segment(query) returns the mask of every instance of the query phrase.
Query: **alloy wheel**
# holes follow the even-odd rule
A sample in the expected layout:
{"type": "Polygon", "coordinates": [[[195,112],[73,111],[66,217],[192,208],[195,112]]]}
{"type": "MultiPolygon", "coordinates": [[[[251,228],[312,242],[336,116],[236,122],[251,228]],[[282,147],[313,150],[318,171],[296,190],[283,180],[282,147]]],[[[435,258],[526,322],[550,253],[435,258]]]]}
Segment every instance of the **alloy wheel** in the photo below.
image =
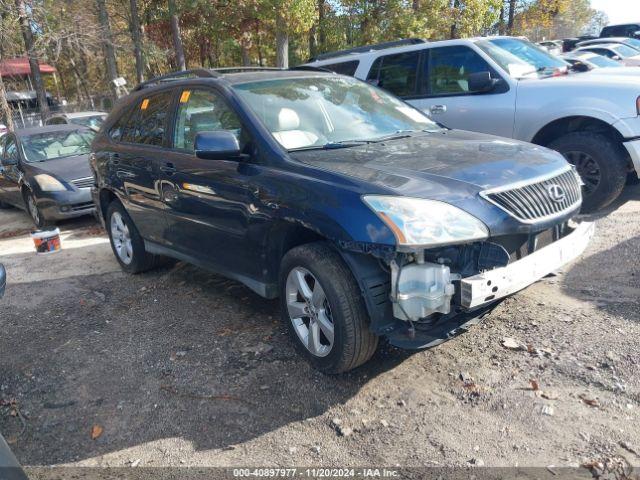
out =
{"type": "Polygon", "coordinates": [[[302,343],[312,355],[319,357],[325,357],[331,352],[334,342],[334,324],[330,306],[324,290],[317,278],[307,269],[300,267],[295,267],[289,272],[286,282],[286,301],[289,317],[295,331],[302,343]]]}
{"type": "Polygon", "coordinates": [[[584,152],[576,151],[571,151],[563,153],[568,162],[574,165],[577,171],[584,183],[583,188],[584,197],[591,195],[599,185],[601,181],[601,172],[597,163],[592,156],[584,152]]]}
{"type": "Polygon", "coordinates": [[[32,194],[27,195],[27,202],[29,213],[36,225],[36,226],[40,226],[40,214],[36,205],[35,200],[32,194]]]}
{"type": "Polygon", "coordinates": [[[115,251],[122,262],[126,265],[132,264],[133,256],[133,247],[130,232],[128,226],[126,225],[122,216],[119,212],[114,212],[111,217],[110,226],[110,231],[115,251]]]}

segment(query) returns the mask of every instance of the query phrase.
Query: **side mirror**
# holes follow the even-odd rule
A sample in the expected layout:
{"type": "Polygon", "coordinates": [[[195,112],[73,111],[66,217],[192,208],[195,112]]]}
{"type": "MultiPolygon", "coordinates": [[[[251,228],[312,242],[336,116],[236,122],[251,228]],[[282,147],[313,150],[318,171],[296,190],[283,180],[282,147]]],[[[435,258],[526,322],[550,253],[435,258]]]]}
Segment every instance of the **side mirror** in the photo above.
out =
{"type": "Polygon", "coordinates": [[[632,35],[633,38],[640,39],[640,29],[639,31],[635,31],[632,35]]]}
{"type": "Polygon", "coordinates": [[[0,298],[2,298],[4,294],[6,286],[6,272],[5,268],[1,263],[0,265],[0,298]]]}
{"type": "Polygon", "coordinates": [[[479,93],[484,93],[492,91],[496,86],[500,80],[492,79],[490,71],[484,71],[475,73],[469,75],[468,80],[468,86],[470,92],[479,93]]]}
{"type": "Polygon", "coordinates": [[[614,60],[619,61],[623,59],[618,55],[615,55],[612,57],[610,57],[614,60]]]}
{"type": "Polygon", "coordinates": [[[228,130],[222,130],[220,131],[211,131],[198,133],[195,138],[194,147],[196,157],[203,159],[214,160],[240,159],[241,153],[239,143],[235,133],[228,130]]]}

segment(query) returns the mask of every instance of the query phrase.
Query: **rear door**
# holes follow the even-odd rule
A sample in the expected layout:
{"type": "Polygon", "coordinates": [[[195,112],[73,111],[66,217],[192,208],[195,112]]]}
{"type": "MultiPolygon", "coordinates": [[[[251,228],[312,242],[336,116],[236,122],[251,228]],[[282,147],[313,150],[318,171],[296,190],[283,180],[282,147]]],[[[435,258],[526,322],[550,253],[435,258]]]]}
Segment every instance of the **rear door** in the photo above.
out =
{"type": "Polygon", "coordinates": [[[21,177],[20,169],[18,164],[19,156],[16,138],[13,134],[7,134],[0,142],[3,142],[2,154],[0,156],[0,162],[2,167],[0,170],[0,201],[16,206],[21,207],[25,204],[22,199],[19,182],[21,177]],[[7,164],[8,158],[17,163],[11,166],[7,164]]]}
{"type": "Polygon", "coordinates": [[[458,45],[425,49],[419,88],[420,97],[408,101],[436,121],[450,128],[486,133],[507,137],[513,137],[516,93],[505,81],[491,92],[484,93],[470,92],[469,87],[469,78],[471,74],[490,71],[492,78],[500,79],[499,74],[473,49],[464,45],[458,45]]]}
{"type": "Polygon", "coordinates": [[[143,238],[162,244],[165,226],[163,211],[165,207],[160,198],[159,181],[160,172],[159,166],[164,160],[168,143],[167,133],[169,126],[174,90],[166,90],[161,92],[151,94],[138,100],[120,134],[120,140],[113,145],[109,153],[111,157],[110,162],[116,181],[125,200],[127,210],[143,238]]]}
{"type": "Polygon", "coordinates": [[[160,167],[160,190],[166,210],[168,224],[165,238],[174,249],[214,268],[256,278],[260,275],[259,254],[255,248],[249,248],[248,237],[248,224],[251,213],[251,175],[255,166],[237,159],[209,160],[196,158],[194,150],[194,141],[197,133],[206,131],[229,130],[237,136],[242,147],[248,143],[248,138],[237,115],[218,91],[211,88],[194,86],[179,90],[177,112],[175,116],[172,153],[166,156],[160,167]]]}

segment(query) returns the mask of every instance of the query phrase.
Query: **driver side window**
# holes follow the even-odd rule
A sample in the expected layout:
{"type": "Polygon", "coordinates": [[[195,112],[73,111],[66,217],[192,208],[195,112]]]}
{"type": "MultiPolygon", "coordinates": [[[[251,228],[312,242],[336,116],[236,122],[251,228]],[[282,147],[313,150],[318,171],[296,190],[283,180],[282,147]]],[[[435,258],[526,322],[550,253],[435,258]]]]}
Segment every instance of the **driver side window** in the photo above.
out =
{"type": "Polygon", "coordinates": [[[225,130],[232,131],[238,139],[242,150],[243,144],[241,123],[234,111],[229,107],[220,96],[211,90],[192,89],[182,91],[179,102],[174,135],[174,148],[193,152],[195,138],[198,133],[225,130]]]}
{"type": "Polygon", "coordinates": [[[450,46],[452,47],[432,48],[427,50],[429,59],[425,64],[424,76],[426,93],[432,96],[470,94],[468,78],[471,74],[489,71],[493,73],[491,68],[483,58],[470,48],[462,46],[450,46]]]}

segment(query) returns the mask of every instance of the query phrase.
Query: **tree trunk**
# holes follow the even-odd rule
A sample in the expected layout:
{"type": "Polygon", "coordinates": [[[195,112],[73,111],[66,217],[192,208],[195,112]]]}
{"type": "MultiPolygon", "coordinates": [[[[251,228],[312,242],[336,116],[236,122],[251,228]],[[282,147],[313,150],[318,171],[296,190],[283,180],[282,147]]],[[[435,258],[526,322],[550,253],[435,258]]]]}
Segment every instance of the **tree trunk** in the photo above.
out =
{"type": "Polygon", "coordinates": [[[138,8],[137,0],[130,0],[131,17],[130,28],[134,49],[136,72],[136,77],[138,84],[144,81],[144,69],[143,46],[138,8]]]}
{"type": "Polygon", "coordinates": [[[276,11],[276,66],[280,68],[288,68],[288,51],[289,37],[285,20],[280,11],[276,11]]]}
{"type": "Polygon", "coordinates": [[[318,0],[318,29],[317,48],[321,51],[326,51],[326,41],[325,24],[326,4],[326,0],[318,0]]]}
{"type": "Polygon", "coordinates": [[[26,10],[24,0],[15,0],[22,32],[29,62],[31,74],[39,108],[41,117],[44,122],[49,113],[49,109],[46,97],[46,93],[39,67],[38,57],[34,47],[33,34],[31,28],[31,22],[26,10]]]}
{"type": "Polygon", "coordinates": [[[183,46],[181,37],[179,19],[176,9],[175,0],[168,0],[169,7],[171,28],[177,68],[182,71],[186,70],[186,64],[183,46]]]}
{"type": "Polygon", "coordinates": [[[314,25],[309,30],[308,40],[309,56],[312,58],[316,56],[318,52],[318,47],[316,31],[318,26],[314,25]]]}
{"type": "Polygon", "coordinates": [[[95,0],[98,8],[98,19],[100,24],[102,45],[105,59],[106,71],[110,88],[115,99],[118,94],[118,90],[113,81],[114,80],[119,77],[118,72],[112,34],[110,27],[109,18],[106,6],[106,0],[95,0]]]}
{"type": "Polygon", "coordinates": [[[250,57],[249,50],[244,44],[241,44],[241,49],[242,65],[245,66],[251,66],[251,61],[250,57]]]}
{"type": "Polygon", "coordinates": [[[420,10],[421,4],[420,0],[413,0],[412,5],[412,7],[413,13],[417,13],[420,10]]]}
{"type": "Polygon", "coordinates": [[[516,8],[517,0],[509,0],[508,22],[507,27],[507,32],[508,36],[513,34],[514,24],[515,12],[516,8]]]}
{"type": "Polygon", "coordinates": [[[452,12],[453,14],[453,22],[451,26],[450,33],[450,39],[454,39],[458,37],[458,28],[457,24],[459,12],[458,13],[459,4],[459,0],[453,0],[452,12]]]}
{"type": "Polygon", "coordinates": [[[499,35],[504,35],[505,31],[505,21],[504,17],[505,13],[504,3],[503,3],[500,9],[498,25],[498,31],[499,35]]]}
{"type": "Polygon", "coordinates": [[[289,32],[287,32],[287,24],[280,10],[283,7],[279,6],[276,12],[276,67],[283,68],[289,68],[289,32]]]}

